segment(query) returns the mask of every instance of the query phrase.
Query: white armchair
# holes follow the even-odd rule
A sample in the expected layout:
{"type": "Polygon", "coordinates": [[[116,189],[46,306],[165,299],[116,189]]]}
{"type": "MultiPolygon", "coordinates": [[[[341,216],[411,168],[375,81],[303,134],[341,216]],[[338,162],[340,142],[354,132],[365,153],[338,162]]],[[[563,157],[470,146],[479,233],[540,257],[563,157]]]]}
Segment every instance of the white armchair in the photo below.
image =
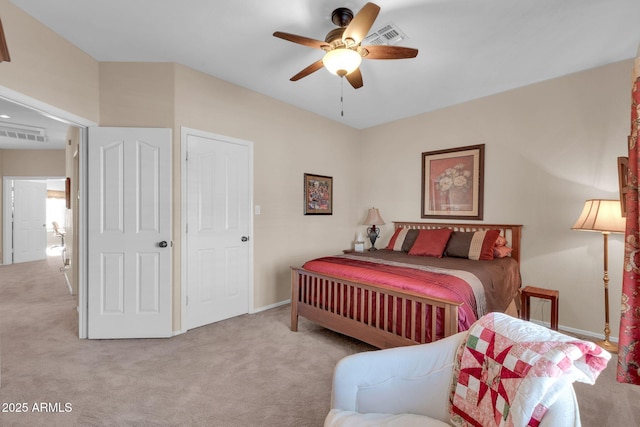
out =
{"type": "MultiPolygon", "coordinates": [[[[457,348],[467,334],[463,332],[433,343],[361,353],[343,358],[335,368],[330,412],[325,420],[325,427],[378,426],[449,426],[448,403],[457,348]]],[[[570,383],[543,417],[540,427],[568,427],[581,425],[578,405],[573,387],[570,383]]]]}

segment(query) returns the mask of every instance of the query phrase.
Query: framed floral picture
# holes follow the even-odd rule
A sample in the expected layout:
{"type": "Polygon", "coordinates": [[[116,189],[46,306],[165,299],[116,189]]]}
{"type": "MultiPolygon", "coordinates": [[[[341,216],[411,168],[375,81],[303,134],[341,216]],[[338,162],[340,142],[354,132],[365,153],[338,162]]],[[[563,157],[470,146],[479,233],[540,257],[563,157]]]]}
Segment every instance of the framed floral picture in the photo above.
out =
{"type": "Polygon", "coordinates": [[[332,177],[304,173],[304,215],[331,215],[333,210],[332,198],[333,188],[333,181],[332,177]]]}
{"type": "Polygon", "coordinates": [[[482,220],[483,216],[484,155],[485,144],[427,152],[422,153],[422,207],[421,218],[461,218],[475,220],[482,220]]]}

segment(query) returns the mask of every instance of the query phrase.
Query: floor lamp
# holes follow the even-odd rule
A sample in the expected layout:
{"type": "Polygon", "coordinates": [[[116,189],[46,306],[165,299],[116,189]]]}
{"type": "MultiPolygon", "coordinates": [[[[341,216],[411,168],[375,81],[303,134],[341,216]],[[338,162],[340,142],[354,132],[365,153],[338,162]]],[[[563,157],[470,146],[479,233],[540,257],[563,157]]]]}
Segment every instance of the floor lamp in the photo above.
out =
{"type": "Polygon", "coordinates": [[[620,200],[609,200],[594,199],[586,201],[582,213],[572,228],[573,230],[602,232],[604,243],[604,273],[603,277],[604,289],[605,317],[605,327],[604,329],[605,339],[596,343],[609,352],[617,353],[618,349],[617,345],[609,341],[610,332],[609,321],[609,307],[608,286],[609,282],[608,269],[608,237],[610,233],[624,233],[626,222],[621,213],[620,200]]]}

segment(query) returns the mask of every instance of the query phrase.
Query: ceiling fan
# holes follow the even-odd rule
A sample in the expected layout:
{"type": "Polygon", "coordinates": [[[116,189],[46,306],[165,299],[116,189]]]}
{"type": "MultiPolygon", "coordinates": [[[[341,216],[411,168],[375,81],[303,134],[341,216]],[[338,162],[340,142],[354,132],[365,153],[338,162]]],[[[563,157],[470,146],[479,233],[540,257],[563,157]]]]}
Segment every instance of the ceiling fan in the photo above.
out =
{"type": "Polygon", "coordinates": [[[378,45],[362,46],[361,44],[374,22],[380,10],[380,6],[369,2],[354,16],[353,12],[347,8],[338,8],[333,11],[331,17],[332,22],[339,27],[330,31],[326,36],[324,41],[317,40],[293,34],[277,31],[272,34],[276,37],[313,48],[323,49],[326,53],[323,58],[310,65],[292,77],[290,81],[296,81],[324,67],[332,73],[341,77],[345,77],[356,90],[364,85],[359,67],[362,59],[393,59],[414,58],[419,53],[417,49],[395,46],[378,45]]]}

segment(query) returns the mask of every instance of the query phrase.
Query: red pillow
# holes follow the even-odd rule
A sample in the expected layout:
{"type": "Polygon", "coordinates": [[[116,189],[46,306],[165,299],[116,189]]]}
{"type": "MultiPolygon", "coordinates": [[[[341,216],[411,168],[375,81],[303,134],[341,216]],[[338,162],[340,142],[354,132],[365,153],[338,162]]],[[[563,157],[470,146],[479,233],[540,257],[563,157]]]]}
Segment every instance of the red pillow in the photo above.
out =
{"type": "Polygon", "coordinates": [[[440,229],[420,230],[415,242],[409,251],[409,255],[415,255],[436,257],[441,258],[451,234],[453,230],[446,228],[440,229]]]}
{"type": "MultiPolygon", "coordinates": [[[[390,250],[394,250],[394,247],[396,246],[396,242],[398,243],[401,248],[404,237],[405,237],[408,230],[409,229],[403,228],[397,228],[394,233],[387,246],[386,249],[390,250]],[[402,236],[400,237],[401,232],[402,236]]],[[[400,249],[395,249],[396,250],[402,250],[400,249]]]]}
{"type": "MultiPolygon", "coordinates": [[[[482,240],[482,244],[478,259],[481,260],[490,260],[494,259],[494,250],[495,243],[498,238],[500,234],[500,230],[486,230],[484,235],[484,239],[482,240]]],[[[482,232],[475,232],[478,233],[484,233],[482,232]]]]}

